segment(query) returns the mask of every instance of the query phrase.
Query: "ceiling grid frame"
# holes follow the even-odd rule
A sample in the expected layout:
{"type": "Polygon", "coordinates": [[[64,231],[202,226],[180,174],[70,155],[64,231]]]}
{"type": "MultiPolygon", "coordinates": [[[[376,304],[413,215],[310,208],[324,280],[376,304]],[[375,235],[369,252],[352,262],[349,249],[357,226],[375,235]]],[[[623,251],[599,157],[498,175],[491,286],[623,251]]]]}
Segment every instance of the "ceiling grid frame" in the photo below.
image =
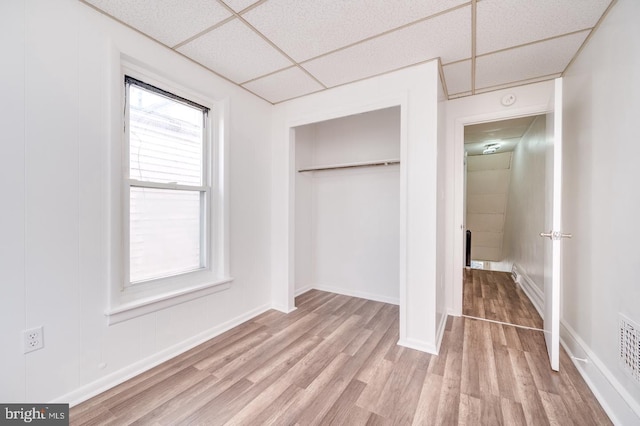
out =
{"type": "MultiPolygon", "coordinates": [[[[305,5],[297,16],[296,2],[284,0],[189,0],[187,4],[202,8],[196,10],[176,10],[184,2],[180,0],[142,0],[135,2],[124,0],[77,0],[101,13],[150,38],[228,81],[273,104],[385,74],[438,59],[439,74],[448,100],[551,79],[563,75],[611,9],[617,0],[541,0],[533,4],[526,0],[436,0],[428,5],[425,0],[399,0],[394,9],[386,5],[373,5],[363,0],[355,1],[346,8],[337,0],[315,0],[313,6],[305,5]],[[330,21],[355,23],[356,28],[332,27],[338,31],[333,40],[321,45],[327,47],[343,40],[339,47],[321,50],[318,54],[296,60],[286,46],[299,46],[305,41],[292,32],[294,44],[286,42],[282,47],[243,15],[272,4],[286,5],[285,13],[291,12],[293,17],[306,26],[330,21]],[[179,49],[232,23],[243,25],[266,43],[251,61],[242,60],[235,64],[195,59],[179,49]],[[534,75],[517,69],[496,74],[494,79],[484,78],[484,85],[478,81],[479,59],[483,59],[484,72],[494,72],[485,65],[500,57],[499,67],[515,67],[504,61],[519,59],[528,52],[541,53],[527,47],[582,33],[587,34],[580,44],[560,41],[556,43],[556,61],[535,71],[548,71],[534,75]],[[453,21],[454,28],[445,27],[437,37],[445,37],[445,49],[461,49],[450,39],[459,37],[458,25],[467,25],[470,33],[468,56],[449,51],[442,55],[426,38],[424,46],[414,37],[444,22],[438,19],[466,8],[470,9],[469,24],[453,21]],[[318,73],[319,68],[309,67],[320,58],[325,58],[323,67],[341,64],[344,70],[350,70],[343,78],[333,77],[326,81],[318,73]],[[199,24],[188,37],[180,37],[189,28],[184,22],[172,21],[171,13],[197,17],[199,24]],[[547,26],[525,34],[515,33],[513,40],[507,32],[531,27],[540,22],[547,26]],[[228,72],[243,63],[260,65],[252,72],[228,72]],[[397,48],[377,55],[376,46],[390,46],[391,40],[397,48]],[[355,48],[361,54],[344,63],[337,58],[348,58],[355,48]],[[156,31],[153,19],[169,24],[156,31]],[[352,16],[334,15],[345,10],[358,13],[352,16]],[[304,14],[304,10],[319,12],[319,17],[304,14]],[[171,43],[163,42],[158,37],[170,40],[179,38],[183,40],[171,43]],[[262,66],[261,57],[265,55],[270,65],[262,66]],[[482,50],[478,50],[480,37],[484,37],[482,50]],[[283,60],[276,60],[276,53],[287,60],[283,60]],[[500,22],[501,17],[512,18],[505,22],[500,22]],[[242,74],[250,78],[237,81],[242,74]],[[201,9],[208,3],[213,9],[201,9]],[[490,57],[508,51],[514,53],[490,57]],[[531,12],[530,16],[521,15],[523,11],[531,12]],[[203,28],[207,18],[211,24],[203,28]],[[267,45],[275,54],[268,54],[267,45]],[[489,16],[495,10],[497,17],[489,16]],[[480,19],[480,7],[484,13],[480,19]],[[446,67],[458,64],[454,69],[446,67]]],[[[229,59],[252,54],[236,49],[229,59]]],[[[268,14],[275,10],[261,9],[263,19],[270,19],[268,14]]],[[[215,38],[200,47],[212,49],[215,38]]],[[[243,45],[248,48],[251,38],[247,33],[243,45]]],[[[281,41],[288,41],[283,36],[283,29],[279,27],[281,41]]],[[[288,22],[281,14],[276,22],[288,22]]],[[[233,52],[233,46],[226,46],[224,52],[233,52]]],[[[306,34],[319,33],[317,28],[306,34]]],[[[339,67],[331,73],[342,72],[339,67]]],[[[542,45],[537,51],[545,51],[542,45]]],[[[207,53],[199,52],[200,58],[207,53]]]]}
{"type": "Polygon", "coordinates": [[[476,55],[477,33],[477,0],[472,0],[472,14],[471,18],[472,20],[471,25],[472,27],[471,32],[472,36],[471,57],[471,95],[476,95],[476,55]]]}
{"type": "MultiPolygon", "coordinates": [[[[268,38],[242,17],[240,13],[236,12],[222,0],[217,0],[219,4],[223,5],[229,11],[239,20],[243,23],[258,35],[262,38],[276,50],[284,56],[311,78],[321,85],[326,89],[327,87],[314,76],[305,69],[296,61],[288,54],[268,38]]],[[[246,11],[253,10],[255,5],[255,4],[248,7],[243,10],[243,14],[246,11]]],[[[285,67],[285,68],[275,71],[274,72],[282,71],[291,67],[285,67]]],[[[266,3],[266,0],[265,0],[261,2],[261,4],[266,3]]],[[[257,78],[263,77],[268,74],[263,75],[257,78]]]]}

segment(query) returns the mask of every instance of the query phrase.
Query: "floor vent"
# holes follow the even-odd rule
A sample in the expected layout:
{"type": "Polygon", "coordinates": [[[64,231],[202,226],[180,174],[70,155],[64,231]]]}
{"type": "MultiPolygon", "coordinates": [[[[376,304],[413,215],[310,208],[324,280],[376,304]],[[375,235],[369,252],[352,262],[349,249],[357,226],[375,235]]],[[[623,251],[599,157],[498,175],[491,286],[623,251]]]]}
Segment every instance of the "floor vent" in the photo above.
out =
{"type": "Polygon", "coordinates": [[[620,313],[619,328],[619,348],[620,362],[624,370],[633,378],[640,383],[640,326],[621,314],[620,313]]]}

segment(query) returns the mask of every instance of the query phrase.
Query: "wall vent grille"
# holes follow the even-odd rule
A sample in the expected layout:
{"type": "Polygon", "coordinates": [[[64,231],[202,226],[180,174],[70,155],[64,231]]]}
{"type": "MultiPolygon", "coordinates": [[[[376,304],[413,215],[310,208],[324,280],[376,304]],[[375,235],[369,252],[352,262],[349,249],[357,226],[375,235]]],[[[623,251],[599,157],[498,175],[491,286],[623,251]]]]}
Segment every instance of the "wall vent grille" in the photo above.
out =
{"type": "Polygon", "coordinates": [[[621,314],[620,313],[619,328],[619,350],[620,362],[624,370],[633,378],[640,383],[640,326],[621,314]]]}

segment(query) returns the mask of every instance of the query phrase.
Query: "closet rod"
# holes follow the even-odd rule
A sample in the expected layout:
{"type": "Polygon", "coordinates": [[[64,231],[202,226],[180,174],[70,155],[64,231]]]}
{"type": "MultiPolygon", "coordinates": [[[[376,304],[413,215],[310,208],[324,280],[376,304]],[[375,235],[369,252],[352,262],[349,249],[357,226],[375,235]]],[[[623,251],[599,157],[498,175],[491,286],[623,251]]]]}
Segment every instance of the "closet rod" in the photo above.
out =
{"type": "Polygon", "coordinates": [[[310,168],[302,169],[298,170],[298,172],[302,172],[319,171],[340,169],[355,168],[361,167],[382,166],[392,165],[401,163],[399,160],[383,160],[379,161],[362,163],[347,164],[330,166],[322,166],[310,168]]]}

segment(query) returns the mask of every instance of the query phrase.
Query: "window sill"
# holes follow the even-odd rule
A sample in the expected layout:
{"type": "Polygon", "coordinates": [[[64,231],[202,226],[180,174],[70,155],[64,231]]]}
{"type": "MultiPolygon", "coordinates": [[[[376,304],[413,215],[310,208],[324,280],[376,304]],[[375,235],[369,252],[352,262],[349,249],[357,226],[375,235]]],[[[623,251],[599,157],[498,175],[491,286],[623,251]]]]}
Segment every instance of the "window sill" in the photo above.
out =
{"type": "Polygon", "coordinates": [[[116,324],[133,318],[151,313],[214,293],[225,290],[231,287],[232,277],[229,277],[213,282],[182,289],[173,292],[129,302],[115,306],[105,312],[108,321],[108,325],[116,324]]]}

